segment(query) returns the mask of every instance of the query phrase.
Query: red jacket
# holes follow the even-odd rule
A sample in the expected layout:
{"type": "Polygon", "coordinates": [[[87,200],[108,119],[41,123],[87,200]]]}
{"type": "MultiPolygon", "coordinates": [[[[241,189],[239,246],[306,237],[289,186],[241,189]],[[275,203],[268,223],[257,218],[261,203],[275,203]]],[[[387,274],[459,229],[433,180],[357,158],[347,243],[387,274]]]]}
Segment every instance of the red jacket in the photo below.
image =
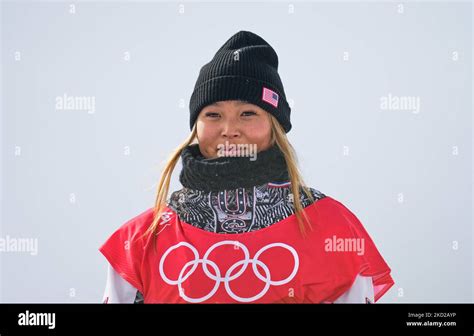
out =
{"type": "Polygon", "coordinates": [[[277,302],[316,303],[332,303],[348,290],[359,275],[372,277],[375,302],[394,284],[389,268],[361,223],[351,211],[335,199],[327,196],[304,208],[312,223],[313,230],[307,230],[307,237],[302,236],[294,214],[268,227],[251,232],[231,234],[223,234],[206,231],[181,221],[176,213],[167,207],[160,219],[155,251],[150,237],[140,238],[153,221],[153,208],[149,209],[122,225],[99,249],[115,270],[120,275],[143,294],[145,303],[272,303],[277,302]]]}

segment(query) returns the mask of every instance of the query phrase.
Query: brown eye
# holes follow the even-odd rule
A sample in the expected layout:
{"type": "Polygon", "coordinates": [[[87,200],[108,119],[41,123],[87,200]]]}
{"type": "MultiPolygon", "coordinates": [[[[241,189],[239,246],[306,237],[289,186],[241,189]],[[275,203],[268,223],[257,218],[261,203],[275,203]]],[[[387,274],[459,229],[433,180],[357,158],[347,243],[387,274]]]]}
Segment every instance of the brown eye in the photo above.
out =
{"type": "Polygon", "coordinates": [[[218,113],[212,112],[209,112],[205,113],[206,118],[207,117],[211,117],[212,118],[216,116],[219,116],[218,113]]]}
{"type": "Polygon", "coordinates": [[[256,113],[252,111],[248,111],[241,113],[246,116],[256,115],[256,113]]]}

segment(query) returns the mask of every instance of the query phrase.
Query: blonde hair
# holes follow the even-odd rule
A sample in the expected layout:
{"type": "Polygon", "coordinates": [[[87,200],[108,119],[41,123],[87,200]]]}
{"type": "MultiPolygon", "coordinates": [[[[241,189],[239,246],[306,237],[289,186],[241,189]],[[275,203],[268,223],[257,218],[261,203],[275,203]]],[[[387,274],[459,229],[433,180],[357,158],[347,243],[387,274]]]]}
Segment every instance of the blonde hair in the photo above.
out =
{"type": "MultiPolygon", "coordinates": [[[[312,202],[314,202],[313,196],[304,182],[297,165],[297,158],[294,149],[290,143],[283,128],[273,115],[269,114],[271,122],[271,145],[276,143],[284,155],[291,184],[291,192],[293,195],[293,202],[297,219],[301,234],[304,236],[306,235],[306,228],[302,217],[312,230],[311,223],[303,209],[300,197],[301,189],[312,202]]],[[[154,218],[152,223],[146,231],[144,236],[152,235],[157,236],[158,232],[159,221],[164,209],[167,205],[167,200],[170,182],[174,168],[181,156],[183,150],[197,139],[196,122],[191,133],[186,140],[179,145],[171,154],[166,162],[158,184],[153,214],[154,218]]]]}

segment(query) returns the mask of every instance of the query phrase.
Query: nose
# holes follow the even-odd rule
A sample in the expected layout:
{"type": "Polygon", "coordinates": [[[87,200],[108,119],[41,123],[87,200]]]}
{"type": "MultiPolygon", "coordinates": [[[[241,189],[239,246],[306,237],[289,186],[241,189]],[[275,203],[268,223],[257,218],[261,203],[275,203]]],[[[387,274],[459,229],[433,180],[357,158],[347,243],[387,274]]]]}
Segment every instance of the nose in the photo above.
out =
{"type": "Polygon", "coordinates": [[[232,139],[240,137],[241,134],[239,128],[238,124],[234,121],[230,120],[224,124],[222,130],[221,134],[224,138],[228,139],[232,139]]]}

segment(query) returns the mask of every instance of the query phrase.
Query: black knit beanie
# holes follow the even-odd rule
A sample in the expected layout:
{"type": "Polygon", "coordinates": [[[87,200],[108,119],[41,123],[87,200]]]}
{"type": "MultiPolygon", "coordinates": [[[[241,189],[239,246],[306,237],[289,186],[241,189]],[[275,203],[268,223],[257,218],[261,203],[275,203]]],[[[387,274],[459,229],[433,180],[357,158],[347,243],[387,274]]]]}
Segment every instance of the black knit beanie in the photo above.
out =
{"type": "Polygon", "coordinates": [[[190,100],[190,125],[191,131],[200,112],[204,107],[217,101],[234,100],[242,100],[257,105],[273,115],[283,127],[287,134],[291,128],[290,116],[291,110],[286,99],[284,88],[278,73],[278,57],[274,49],[262,38],[254,33],[247,31],[239,31],[230,38],[224,44],[216,53],[210,62],[204,65],[201,69],[190,100]]]}

